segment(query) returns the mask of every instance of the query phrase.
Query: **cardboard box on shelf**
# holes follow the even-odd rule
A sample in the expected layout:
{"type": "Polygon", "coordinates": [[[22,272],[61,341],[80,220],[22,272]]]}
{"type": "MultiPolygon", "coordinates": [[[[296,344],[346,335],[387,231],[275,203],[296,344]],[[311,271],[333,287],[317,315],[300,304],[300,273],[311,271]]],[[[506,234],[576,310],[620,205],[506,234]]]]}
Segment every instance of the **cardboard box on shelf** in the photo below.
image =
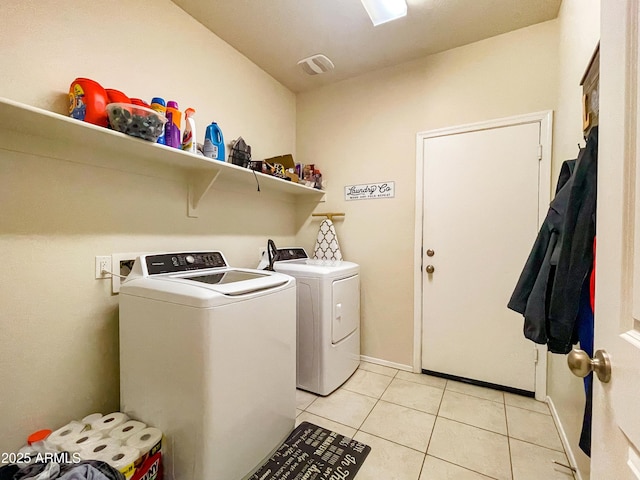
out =
{"type": "Polygon", "coordinates": [[[291,179],[291,181],[297,183],[299,182],[299,178],[295,171],[295,163],[292,154],[288,154],[269,158],[263,161],[273,166],[275,163],[283,165],[285,172],[285,176],[291,179]],[[288,171],[292,168],[293,172],[288,171]]]}

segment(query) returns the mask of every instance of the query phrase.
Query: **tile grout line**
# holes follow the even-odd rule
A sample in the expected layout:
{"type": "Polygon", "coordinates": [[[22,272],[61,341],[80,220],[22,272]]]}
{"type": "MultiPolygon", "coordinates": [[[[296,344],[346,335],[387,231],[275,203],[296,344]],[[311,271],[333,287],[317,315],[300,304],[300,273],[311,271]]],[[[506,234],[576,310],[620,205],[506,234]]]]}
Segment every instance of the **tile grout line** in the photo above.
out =
{"type": "Polygon", "coordinates": [[[548,450],[551,452],[561,453],[565,455],[566,457],[566,453],[564,450],[560,450],[546,446],[535,443],[531,441],[521,439],[516,437],[511,436],[509,437],[510,441],[512,439],[530,445],[548,450]]]}
{"type": "MultiPolygon", "coordinates": [[[[440,415],[440,408],[439,406],[437,418],[441,418],[477,429],[500,435],[506,437],[509,451],[509,457],[511,480],[514,480],[511,455],[508,432],[508,425],[507,428],[507,435],[463,422],[445,417],[440,415]]],[[[491,478],[495,480],[495,478],[467,467],[432,455],[433,457],[469,471],[491,478]]],[[[471,395],[467,395],[473,398],[490,401],[494,403],[501,403],[481,397],[476,397],[471,395]]],[[[502,404],[505,417],[505,425],[506,423],[506,405],[503,400],[502,404]]],[[[454,393],[466,395],[466,394],[452,390],[447,390],[445,385],[445,392],[449,391],[454,393]]],[[[444,399],[444,392],[443,397],[441,403],[444,399]]],[[[449,381],[447,378],[447,386],[449,381]]],[[[427,456],[428,454],[428,447],[427,449],[427,456]]],[[[431,437],[429,443],[431,442],[431,437]]],[[[503,399],[504,401],[504,394],[503,399]]],[[[434,429],[435,431],[435,424],[434,429]]]]}
{"type": "Polygon", "coordinates": [[[515,405],[507,404],[505,402],[505,407],[517,408],[518,409],[527,411],[550,417],[552,415],[549,413],[545,413],[535,410],[515,405]]]}
{"type": "MultiPolygon", "coordinates": [[[[513,436],[510,433],[508,438],[520,441],[524,443],[547,449],[553,451],[563,453],[566,457],[567,454],[561,439],[557,426],[553,420],[554,429],[560,442],[561,450],[545,445],[542,445],[533,441],[520,438],[513,436]]],[[[550,416],[543,413],[521,408],[516,406],[510,405],[505,405],[505,415],[507,410],[506,407],[508,407],[526,411],[530,413],[541,415],[544,417],[548,417],[550,416]]],[[[508,428],[508,420],[507,422],[507,430],[508,428]]],[[[554,416],[551,416],[552,421],[554,416]]]]}
{"type": "MultiPolygon", "coordinates": [[[[420,469],[417,476],[415,480],[419,480],[422,473],[422,470],[424,466],[424,462],[426,458],[426,452],[428,448],[428,442],[427,447],[424,452],[419,451],[405,445],[400,444],[391,440],[372,434],[363,431],[365,433],[376,437],[381,439],[412,450],[418,452],[423,455],[423,457],[420,465],[420,469]]],[[[396,378],[398,371],[397,369],[395,376],[391,377],[392,381],[390,382],[382,393],[365,419],[362,423],[360,427],[366,422],[366,420],[370,415],[373,411],[377,405],[382,399],[382,397],[391,385],[396,378]]],[[[391,402],[386,402],[391,404],[396,405],[395,403],[391,402]]],[[[356,434],[362,430],[359,428],[356,433],[356,434]]],[[[402,405],[397,405],[401,407],[402,405]]],[[[409,408],[408,406],[404,408],[409,408]]],[[[435,420],[434,423],[435,426],[435,420]]],[[[432,430],[433,433],[433,427],[432,430]]]]}
{"type": "MultiPolygon", "coordinates": [[[[435,420],[441,418],[482,430],[504,436],[507,438],[510,465],[510,470],[511,478],[514,479],[513,460],[510,440],[513,439],[535,446],[542,448],[550,452],[565,453],[562,451],[532,442],[512,437],[509,428],[507,412],[507,407],[515,408],[529,412],[549,416],[549,414],[524,406],[508,404],[503,392],[501,401],[471,394],[467,392],[458,392],[449,388],[449,380],[446,381],[443,387],[436,387],[442,390],[442,395],[438,407],[435,420]],[[498,432],[481,427],[456,420],[447,418],[440,415],[441,410],[444,399],[444,395],[448,390],[456,394],[463,395],[474,398],[500,404],[503,406],[506,434],[498,432]]],[[[355,433],[362,432],[387,441],[394,444],[420,453],[424,455],[418,478],[422,475],[430,444],[433,438],[435,427],[435,422],[430,434],[425,453],[417,449],[402,444],[378,435],[366,432],[361,429],[373,410],[382,399],[382,397],[391,385],[394,379],[397,379],[425,386],[433,387],[435,386],[403,378],[398,378],[396,373],[381,395],[376,398],[376,403],[355,433]]],[[[485,475],[463,466],[443,459],[438,459],[440,460],[478,474],[485,475]]],[[[423,411],[385,400],[389,403],[405,408],[422,413],[429,413],[423,411]]],[[[358,392],[352,392],[365,396],[369,396],[358,392]]],[[[487,476],[490,479],[495,477],[487,476]]]]}
{"type": "MultiPolygon", "coordinates": [[[[447,390],[446,388],[449,381],[450,380],[446,380],[442,395],[440,399],[440,401],[438,407],[436,411],[436,421],[440,414],[440,409],[441,409],[444,398],[444,396],[447,390]]],[[[434,427],[435,429],[435,425],[434,423],[434,427]]]]}
{"type": "MultiPolygon", "coordinates": [[[[434,435],[435,425],[438,418],[441,418],[474,428],[507,437],[510,462],[510,468],[511,478],[514,479],[513,463],[510,438],[535,446],[539,447],[551,452],[564,453],[562,451],[532,442],[512,437],[509,428],[507,412],[507,407],[511,407],[529,412],[547,416],[549,415],[534,409],[516,405],[508,405],[504,393],[502,402],[492,399],[463,392],[459,392],[450,389],[449,380],[445,380],[443,387],[438,387],[420,382],[398,377],[399,370],[396,370],[393,376],[361,369],[369,373],[386,377],[391,379],[379,396],[372,396],[359,392],[340,387],[345,391],[365,397],[374,399],[375,401],[371,409],[357,428],[317,414],[317,416],[354,430],[354,436],[361,432],[391,443],[400,447],[404,447],[423,455],[418,478],[422,475],[429,448],[434,435]],[[391,385],[397,379],[415,384],[443,390],[435,416],[434,426],[431,430],[425,452],[422,451],[376,434],[365,432],[362,428],[391,385]],[[441,416],[440,412],[444,401],[444,394],[449,391],[462,395],[503,405],[506,430],[506,435],[498,432],[474,425],[441,416]]],[[[430,414],[427,412],[386,400],[390,404],[409,409],[416,412],[430,414]]],[[[313,399],[302,411],[312,415],[316,415],[308,410],[315,402],[319,396],[314,395],[313,399]]],[[[443,459],[438,459],[472,472],[476,471],[443,459]]],[[[494,477],[487,476],[489,479],[494,477]]]]}
{"type": "MultiPolygon", "coordinates": [[[[534,442],[522,439],[515,437],[511,437],[508,432],[508,422],[507,425],[507,434],[503,433],[483,427],[443,416],[440,415],[439,412],[443,399],[444,395],[444,389],[443,392],[443,396],[440,401],[437,414],[435,414],[403,405],[380,398],[369,396],[358,392],[347,390],[348,392],[363,396],[372,399],[377,400],[374,406],[360,426],[362,426],[379,401],[383,401],[387,403],[411,410],[416,412],[434,416],[437,418],[441,418],[450,421],[463,425],[479,429],[487,432],[492,433],[510,438],[514,438],[516,440],[553,451],[563,453],[565,453],[564,450],[559,450],[543,445],[538,444],[534,442]]],[[[302,412],[306,412],[312,415],[320,417],[347,427],[355,429],[360,432],[360,427],[357,428],[343,423],[316,413],[310,412],[305,408],[302,412]]],[[[315,401],[320,397],[316,397],[309,405],[309,408],[315,401]]],[[[505,417],[506,415],[506,408],[505,410],[505,417]]],[[[458,391],[453,393],[459,393],[458,391]]],[[[362,431],[364,433],[370,433],[362,431]]],[[[472,397],[475,398],[480,398],[478,397],[472,397]]],[[[492,402],[495,403],[500,403],[498,402],[492,402]]],[[[540,413],[538,412],[532,412],[535,413],[540,413]]]]}
{"type": "MultiPolygon", "coordinates": [[[[396,373],[393,377],[389,377],[392,379],[382,392],[379,397],[376,398],[376,401],[371,409],[365,417],[364,419],[356,431],[356,434],[361,431],[361,428],[369,417],[377,405],[380,401],[382,397],[389,387],[395,378],[395,375],[397,375],[397,370],[396,373]]],[[[357,392],[351,392],[354,393],[359,393],[357,392]]],[[[368,397],[371,398],[375,398],[373,397],[368,397]]],[[[369,433],[367,432],[362,432],[365,433],[369,433]]],[[[374,373],[376,372],[372,372],[370,373],[374,373]]],[[[362,395],[365,396],[367,395],[362,395]]]]}
{"type": "MultiPolygon", "coordinates": [[[[393,382],[397,375],[398,371],[397,369],[396,372],[389,383],[376,401],[376,402],[363,421],[360,426],[356,431],[354,437],[360,432],[373,436],[397,445],[403,447],[408,448],[419,453],[424,455],[420,466],[420,470],[418,476],[415,480],[419,480],[422,470],[426,456],[426,450],[424,453],[407,446],[398,443],[393,441],[361,430],[361,428],[369,417],[375,408],[381,400],[383,395],[388,389],[393,382]]],[[[387,402],[392,404],[392,402],[387,402]]]]}
{"type": "Polygon", "coordinates": [[[453,390],[446,390],[450,393],[456,395],[460,395],[474,399],[497,404],[501,405],[504,407],[503,408],[507,405],[503,402],[501,402],[482,397],[471,395],[453,390]]]}
{"type": "Polygon", "coordinates": [[[474,425],[470,424],[457,420],[442,416],[438,416],[438,418],[440,418],[444,419],[448,421],[454,422],[458,424],[463,425],[481,430],[485,432],[491,433],[505,437],[509,438],[506,434],[487,429],[488,428],[481,427],[474,425]]]}
{"type": "MultiPolygon", "coordinates": [[[[437,411],[436,411],[434,423],[430,433],[425,452],[425,458],[423,461],[418,479],[419,480],[422,474],[426,460],[433,435],[439,414],[440,408],[446,391],[446,387],[449,380],[445,379],[445,382],[442,391],[443,391],[442,396],[439,403],[437,411]]],[[[438,457],[433,457],[436,458],[438,457]]]]}
{"type": "Polygon", "coordinates": [[[511,445],[511,438],[509,430],[509,425],[507,411],[506,399],[503,393],[503,397],[505,401],[504,408],[504,416],[506,428],[507,438],[507,442],[509,455],[510,469],[512,479],[514,479],[513,459],[511,445]]]}
{"type": "MultiPolygon", "coordinates": [[[[434,427],[435,425],[435,419],[437,419],[437,413],[435,414],[389,401],[382,398],[386,392],[390,387],[395,379],[413,384],[442,390],[442,396],[441,396],[438,408],[439,408],[443,398],[446,385],[446,379],[444,386],[441,388],[419,382],[397,378],[397,370],[395,375],[391,377],[391,381],[385,388],[379,397],[370,397],[363,393],[345,389],[348,391],[371,398],[376,398],[376,402],[373,407],[365,418],[360,426],[356,431],[356,435],[360,432],[364,433],[405,448],[415,451],[423,456],[419,471],[416,480],[419,480],[423,468],[427,453],[429,443],[433,434],[433,426],[431,430],[425,451],[418,450],[412,447],[402,444],[390,439],[362,430],[362,427],[380,401],[381,401],[420,413],[430,415],[434,417],[434,427]]],[[[369,372],[373,374],[378,372],[369,372]]]]}
{"type": "MultiPolygon", "coordinates": [[[[433,415],[433,414],[392,402],[382,399],[382,397],[387,390],[391,385],[391,384],[396,377],[392,377],[392,382],[390,382],[382,393],[381,396],[376,399],[376,403],[360,426],[356,431],[356,433],[361,432],[389,442],[402,447],[408,448],[423,455],[423,459],[418,478],[419,479],[422,472],[428,451],[435,427],[435,421],[434,422],[434,426],[431,431],[425,452],[416,449],[389,439],[372,433],[367,432],[361,429],[375,407],[381,400],[392,404],[418,412],[433,415]]],[[[506,410],[504,398],[502,402],[497,401],[460,392],[457,392],[453,390],[448,390],[447,387],[449,380],[446,380],[444,385],[442,388],[431,385],[427,385],[421,382],[414,382],[410,380],[400,379],[414,384],[436,388],[443,391],[440,399],[437,411],[435,415],[435,419],[441,418],[474,428],[504,436],[506,437],[508,443],[508,435],[497,432],[480,427],[444,417],[439,415],[446,391],[450,391],[456,394],[467,396],[475,399],[488,401],[502,405],[502,406],[506,416],[506,410]]],[[[452,464],[464,469],[480,474],[480,472],[476,472],[464,466],[453,463],[452,464]]],[[[369,396],[358,392],[352,391],[350,392],[365,396],[369,396]]],[[[510,462],[510,470],[511,468],[511,456],[509,452],[510,462]]],[[[372,399],[376,397],[368,397],[372,399]]],[[[370,373],[376,373],[375,371],[370,373]]]]}
{"type": "MultiPolygon", "coordinates": [[[[366,369],[367,368],[364,368],[358,367],[358,369],[372,373],[374,373],[380,375],[387,376],[385,377],[395,378],[399,370],[395,369],[394,368],[395,372],[393,375],[389,375],[366,369]]],[[[387,368],[393,368],[391,367],[384,367],[387,368]]]]}
{"type": "Polygon", "coordinates": [[[443,393],[439,403],[438,408],[435,415],[436,417],[429,439],[427,446],[426,454],[428,454],[429,448],[433,435],[438,418],[443,418],[445,417],[440,417],[440,410],[444,399],[444,395],[447,390],[446,388],[449,381],[450,380],[446,380],[443,389],[443,393]]]}
{"type": "Polygon", "coordinates": [[[316,395],[314,399],[303,409],[303,412],[306,412],[309,407],[320,397],[316,395]]]}
{"type": "Polygon", "coordinates": [[[428,455],[430,456],[444,462],[474,473],[476,473],[483,476],[493,480],[500,480],[495,477],[493,477],[485,473],[483,473],[465,466],[457,464],[449,460],[444,459],[434,455],[428,455]]]}
{"type": "Polygon", "coordinates": [[[426,453],[409,446],[399,443],[396,441],[385,438],[375,434],[363,431],[362,432],[362,433],[375,437],[382,440],[393,444],[401,447],[409,449],[413,451],[422,455],[426,456],[426,453]]]}
{"type": "MultiPolygon", "coordinates": [[[[472,394],[466,392],[462,392],[450,389],[449,391],[457,394],[469,396],[473,398],[476,398],[484,400],[502,404],[502,405],[506,405],[505,401],[503,400],[502,402],[472,394]]],[[[447,380],[448,383],[451,380],[447,380]]]]}
{"type": "MultiPolygon", "coordinates": [[[[309,413],[309,414],[337,424],[348,428],[356,430],[356,434],[358,430],[357,428],[343,423],[321,415],[316,414],[311,412],[306,412],[309,413]]],[[[355,437],[355,432],[354,435],[355,437]]]]}

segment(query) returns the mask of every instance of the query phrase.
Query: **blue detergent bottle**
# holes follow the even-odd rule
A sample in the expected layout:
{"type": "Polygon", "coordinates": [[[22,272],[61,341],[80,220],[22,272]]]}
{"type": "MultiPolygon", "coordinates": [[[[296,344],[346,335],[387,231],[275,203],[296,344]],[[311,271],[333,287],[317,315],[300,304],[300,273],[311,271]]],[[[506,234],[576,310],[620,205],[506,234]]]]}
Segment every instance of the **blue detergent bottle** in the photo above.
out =
{"type": "MultiPolygon", "coordinates": [[[[164,99],[160,97],[154,97],[151,102],[150,108],[155,111],[162,116],[166,117],[166,104],[164,99]]],[[[164,127],[162,133],[158,138],[157,143],[164,145],[166,144],[165,139],[164,127]]]]}
{"type": "Polygon", "coordinates": [[[225,161],[225,147],[222,132],[216,122],[212,122],[206,129],[205,138],[203,149],[203,154],[207,157],[221,161],[225,161]]]}

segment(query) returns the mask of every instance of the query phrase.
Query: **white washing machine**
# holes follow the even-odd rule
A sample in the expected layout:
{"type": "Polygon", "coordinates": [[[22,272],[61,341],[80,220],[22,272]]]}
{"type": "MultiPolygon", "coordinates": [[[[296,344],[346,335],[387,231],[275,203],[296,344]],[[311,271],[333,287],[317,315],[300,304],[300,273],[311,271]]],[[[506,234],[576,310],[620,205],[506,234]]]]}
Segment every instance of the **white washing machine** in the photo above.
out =
{"type": "Polygon", "coordinates": [[[295,280],[283,274],[256,270],[230,268],[220,251],[146,255],[139,258],[120,291],[120,386],[121,410],[131,416],[161,429],[164,434],[163,455],[165,479],[188,480],[239,480],[254,472],[287,437],[295,426],[295,347],[296,341],[295,280]]]}
{"type": "MultiPolygon", "coordinates": [[[[359,265],[348,261],[334,261],[310,259],[304,249],[296,247],[277,249],[277,260],[272,264],[275,271],[295,277],[297,286],[297,346],[296,377],[297,387],[324,396],[329,395],[347,380],[359,366],[360,360],[360,288],[359,265]]],[[[266,251],[258,268],[268,265],[266,251]]]]}

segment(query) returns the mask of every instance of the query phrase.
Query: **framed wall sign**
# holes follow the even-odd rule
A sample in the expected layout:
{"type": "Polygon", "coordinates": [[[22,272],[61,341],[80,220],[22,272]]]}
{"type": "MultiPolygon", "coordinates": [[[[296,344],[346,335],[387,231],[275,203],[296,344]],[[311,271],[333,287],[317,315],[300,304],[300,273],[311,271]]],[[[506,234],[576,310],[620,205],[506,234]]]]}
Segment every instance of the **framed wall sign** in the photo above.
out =
{"type": "Polygon", "coordinates": [[[383,182],[345,186],[345,200],[379,199],[380,198],[393,198],[395,195],[395,182],[390,181],[388,182],[383,182]]]}

